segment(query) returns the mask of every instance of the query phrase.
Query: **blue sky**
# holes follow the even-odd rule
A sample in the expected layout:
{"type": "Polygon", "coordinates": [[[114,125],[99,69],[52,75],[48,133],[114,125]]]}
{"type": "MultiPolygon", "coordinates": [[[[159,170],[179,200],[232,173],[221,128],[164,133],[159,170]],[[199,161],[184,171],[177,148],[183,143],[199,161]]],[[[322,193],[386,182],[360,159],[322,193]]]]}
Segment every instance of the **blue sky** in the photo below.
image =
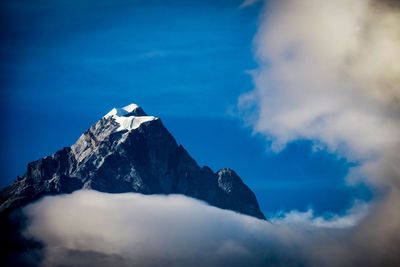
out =
{"type": "Polygon", "coordinates": [[[54,152],[61,147],[71,145],[85,129],[115,106],[119,107],[134,102],[142,106],[147,113],[161,117],[167,127],[201,165],[207,164],[215,170],[224,167],[232,167],[256,193],[264,212],[269,213],[284,210],[314,208],[318,213],[341,212],[350,207],[354,198],[368,198],[371,194],[363,187],[351,188],[345,185],[344,178],[352,164],[344,159],[324,151],[313,153],[311,141],[299,141],[290,145],[278,155],[268,151],[268,142],[260,136],[254,136],[231,111],[235,109],[238,97],[253,88],[252,81],[247,71],[258,67],[253,58],[252,42],[257,29],[258,16],[261,6],[256,5],[243,9],[239,8],[241,1],[167,1],[107,1],[99,0],[51,1],[7,0],[0,3],[2,21],[0,49],[1,106],[3,117],[3,127],[1,139],[1,187],[11,183],[15,176],[24,172],[27,163],[54,152]]]}

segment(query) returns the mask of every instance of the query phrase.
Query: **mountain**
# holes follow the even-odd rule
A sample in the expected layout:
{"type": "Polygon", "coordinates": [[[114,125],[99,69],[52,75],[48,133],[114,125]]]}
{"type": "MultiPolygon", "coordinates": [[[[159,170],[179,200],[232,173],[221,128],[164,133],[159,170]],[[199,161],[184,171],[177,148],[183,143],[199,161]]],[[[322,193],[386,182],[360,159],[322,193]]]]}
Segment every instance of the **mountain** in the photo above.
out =
{"type": "Polygon", "coordinates": [[[147,115],[142,108],[133,103],[125,107],[113,109],[93,125],[70,147],[63,148],[52,155],[28,164],[26,173],[18,178],[15,182],[0,193],[0,213],[18,208],[43,196],[72,192],[79,189],[91,189],[111,193],[134,192],[145,194],[181,194],[205,201],[211,205],[256,217],[261,219],[265,219],[254,194],[234,171],[227,168],[214,172],[208,167],[200,167],[182,146],[178,144],[159,118],[147,115]]]}

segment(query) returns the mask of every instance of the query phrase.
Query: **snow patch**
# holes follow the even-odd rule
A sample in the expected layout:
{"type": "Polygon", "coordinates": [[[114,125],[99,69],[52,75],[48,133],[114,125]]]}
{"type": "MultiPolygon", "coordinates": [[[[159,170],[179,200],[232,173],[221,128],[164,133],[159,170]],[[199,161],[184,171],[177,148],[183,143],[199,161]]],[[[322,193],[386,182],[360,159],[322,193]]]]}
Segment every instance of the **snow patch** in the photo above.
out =
{"type": "Polygon", "coordinates": [[[152,116],[141,116],[129,115],[127,114],[131,113],[137,109],[140,108],[137,104],[132,103],[122,108],[114,108],[104,116],[104,118],[108,118],[112,117],[120,126],[114,131],[130,130],[137,129],[142,123],[150,121],[156,120],[159,118],[152,116]]]}
{"type": "Polygon", "coordinates": [[[132,103],[122,108],[124,110],[128,112],[131,112],[137,109],[138,108],[140,107],[136,104],[132,103]]]}
{"type": "Polygon", "coordinates": [[[132,130],[138,128],[142,123],[155,120],[158,118],[151,116],[139,116],[141,117],[133,116],[125,117],[117,116],[113,116],[113,117],[118,124],[120,125],[119,128],[115,131],[128,130],[132,130]]]}

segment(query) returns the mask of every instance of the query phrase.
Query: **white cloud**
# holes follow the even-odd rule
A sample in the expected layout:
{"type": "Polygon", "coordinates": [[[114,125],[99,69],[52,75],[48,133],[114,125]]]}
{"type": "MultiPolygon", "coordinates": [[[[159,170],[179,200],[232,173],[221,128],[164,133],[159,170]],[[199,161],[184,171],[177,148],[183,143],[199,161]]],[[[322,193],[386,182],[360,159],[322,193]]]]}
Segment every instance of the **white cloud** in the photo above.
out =
{"type": "MultiPolygon", "coordinates": [[[[250,112],[250,118],[256,132],[264,134],[273,141],[273,148],[278,151],[289,142],[299,139],[311,139],[326,145],[328,149],[342,154],[354,161],[362,161],[365,165],[365,170],[370,173],[369,169],[377,167],[374,163],[381,159],[396,164],[400,161],[397,157],[389,159],[385,157],[400,148],[400,87],[400,34],[398,30],[400,23],[400,9],[387,8],[369,0],[343,0],[333,1],[307,0],[301,1],[290,0],[286,1],[272,1],[265,7],[255,41],[256,57],[260,66],[253,74],[255,89],[249,93],[240,97],[239,104],[245,112],[250,107],[256,107],[256,112],[250,112]]],[[[372,182],[378,184],[387,178],[368,176],[372,182]]]]}
{"type": "MultiPolygon", "coordinates": [[[[260,133],[273,142],[272,149],[278,152],[290,142],[300,139],[314,140],[320,150],[321,146],[359,164],[351,170],[347,180],[349,184],[360,182],[365,183],[375,190],[375,197],[366,216],[361,216],[344,244],[331,250],[331,254],[341,256],[346,262],[345,249],[355,250],[354,261],[360,256],[358,252],[363,251],[371,266],[384,266],[382,258],[397,258],[396,265],[400,264],[398,253],[400,234],[400,167],[400,42],[400,6],[397,1],[349,0],[326,1],[322,0],[274,0],[266,1],[255,42],[255,56],[259,66],[252,73],[255,89],[239,98],[239,106],[255,132],[260,133]],[[379,250],[378,246],[386,246],[385,250],[379,250]]],[[[301,222],[310,220],[312,213],[293,213],[286,214],[284,220],[301,222]]],[[[358,215],[355,208],[347,217],[339,217],[328,225],[354,223],[352,219],[358,215]]],[[[314,218],[312,224],[327,224],[314,218]]],[[[325,242],[334,236],[328,237],[319,240],[325,242]]]]}
{"type": "Polygon", "coordinates": [[[260,258],[252,258],[253,252],[260,255],[264,254],[261,248],[257,248],[253,242],[258,239],[259,229],[269,225],[265,222],[229,211],[217,209],[202,202],[179,195],[172,195],[166,196],[158,195],[146,196],[132,193],[122,194],[109,194],[92,191],[80,191],[69,195],[50,197],[28,207],[25,211],[31,222],[27,230],[27,235],[42,241],[46,245],[44,266],[74,265],[79,266],[84,266],[89,262],[95,262],[101,266],[101,259],[106,259],[104,266],[114,264],[132,266],[220,266],[225,263],[234,266],[243,266],[244,262],[259,264],[260,258]]]}
{"type": "Polygon", "coordinates": [[[325,228],[340,229],[350,228],[355,226],[367,215],[368,207],[366,203],[361,202],[357,202],[347,214],[340,216],[336,214],[327,214],[325,217],[321,216],[315,216],[313,211],[314,210],[310,209],[304,212],[300,212],[295,210],[285,213],[277,213],[270,221],[275,224],[282,224],[293,225],[296,227],[300,226],[313,227],[325,228]]]}
{"type": "MultiPolygon", "coordinates": [[[[143,195],[131,193],[121,194],[109,194],[86,190],[67,195],[47,197],[27,207],[24,213],[30,218],[25,234],[44,243],[44,257],[42,266],[237,266],[368,266],[376,260],[389,266],[400,259],[397,254],[385,255],[386,251],[390,251],[393,240],[387,240],[387,234],[373,240],[377,243],[364,241],[372,237],[360,233],[353,226],[363,216],[363,205],[359,206],[360,218],[347,214],[343,218],[335,217],[328,219],[312,217],[312,212],[282,215],[278,218],[272,218],[272,223],[226,210],[216,208],[199,201],[179,195],[162,196],[158,195],[143,195]]],[[[389,220],[394,218],[381,213],[389,220]]],[[[371,224],[363,226],[369,228],[371,224]]]]}

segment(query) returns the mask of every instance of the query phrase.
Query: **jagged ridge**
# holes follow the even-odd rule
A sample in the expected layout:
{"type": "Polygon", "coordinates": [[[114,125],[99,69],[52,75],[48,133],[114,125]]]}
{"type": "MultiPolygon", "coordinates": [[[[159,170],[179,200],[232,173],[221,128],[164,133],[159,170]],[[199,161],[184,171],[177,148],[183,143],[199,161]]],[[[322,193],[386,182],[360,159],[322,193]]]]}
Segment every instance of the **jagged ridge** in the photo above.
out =
{"type": "Polygon", "coordinates": [[[262,219],[266,219],[259,207],[254,193],[247,187],[233,170],[223,169],[215,173],[208,167],[200,167],[182,146],[177,144],[174,138],[163,125],[159,118],[147,115],[139,106],[132,104],[121,109],[114,109],[89,128],[71,147],[61,149],[52,155],[28,164],[27,172],[4,190],[0,193],[0,211],[10,210],[26,204],[45,195],[67,193],[80,189],[92,189],[108,193],[136,192],[147,194],[181,194],[205,201],[214,206],[235,211],[262,219]]]}

